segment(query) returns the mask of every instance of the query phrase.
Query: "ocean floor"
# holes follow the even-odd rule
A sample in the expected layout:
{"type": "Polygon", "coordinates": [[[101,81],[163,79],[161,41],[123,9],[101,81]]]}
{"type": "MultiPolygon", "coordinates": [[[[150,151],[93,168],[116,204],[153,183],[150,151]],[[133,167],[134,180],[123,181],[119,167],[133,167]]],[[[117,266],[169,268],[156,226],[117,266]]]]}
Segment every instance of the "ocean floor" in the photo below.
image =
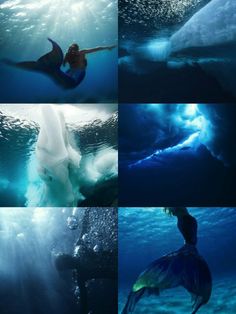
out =
{"type": "MultiPolygon", "coordinates": [[[[160,297],[152,296],[146,297],[142,299],[137,305],[135,309],[134,314],[164,314],[191,313],[191,296],[182,288],[177,288],[175,289],[167,290],[161,293],[160,297]]],[[[213,288],[212,295],[208,304],[203,306],[198,311],[199,314],[204,313],[211,314],[215,313],[226,314],[236,313],[236,282],[235,277],[226,277],[228,278],[223,278],[213,281],[213,288]]],[[[129,292],[127,288],[124,287],[119,290],[119,314],[121,313],[127,297],[129,292]]]]}

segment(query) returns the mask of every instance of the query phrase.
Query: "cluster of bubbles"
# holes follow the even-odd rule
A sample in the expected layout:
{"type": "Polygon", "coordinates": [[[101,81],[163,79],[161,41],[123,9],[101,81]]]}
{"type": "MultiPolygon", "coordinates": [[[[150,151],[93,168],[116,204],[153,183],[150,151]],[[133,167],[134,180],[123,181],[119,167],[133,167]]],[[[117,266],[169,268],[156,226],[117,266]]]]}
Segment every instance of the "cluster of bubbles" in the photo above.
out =
{"type": "Polygon", "coordinates": [[[67,219],[67,224],[68,228],[72,230],[76,230],[78,228],[79,224],[78,218],[74,215],[70,215],[67,219]]]}
{"type": "Polygon", "coordinates": [[[151,27],[160,28],[163,24],[166,25],[173,24],[181,22],[189,13],[199,5],[206,2],[206,0],[120,0],[119,11],[119,15],[122,20],[122,23],[129,24],[140,24],[146,27],[151,27]]]}
{"type": "MultiPolygon", "coordinates": [[[[98,258],[97,261],[99,261],[105,251],[112,251],[117,249],[117,208],[85,208],[81,210],[75,208],[71,215],[67,216],[67,227],[71,230],[76,230],[74,235],[78,234],[74,248],[73,257],[77,258],[80,262],[89,268],[95,262],[91,258],[91,254],[98,258]]],[[[81,299],[81,292],[78,284],[77,273],[75,269],[73,274],[74,286],[74,295],[76,303],[80,305],[81,299]]],[[[86,287],[88,294],[92,291],[94,278],[86,282],[86,287]]],[[[100,262],[96,263],[96,267],[100,267],[100,262]]],[[[88,314],[94,314],[91,310],[88,314]]],[[[66,213],[65,209],[64,213],[66,213]]]]}
{"type": "Polygon", "coordinates": [[[117,214],[115,209],[111,208],[89,208],[89,221],[86,232],[81,229],[83,218],[78,215],[74,213],[68,216],[66,221],[67,223],[67,227],[71,230],[78,230],[78,235],[81,240],[79,242],[74,249],[74,256],[78,256],[82,253],[85,248],[92,250],[96,253],[103,251],[113,250],[117,242],[117,214]],[[84,233],[79,235],[80,232],[84,232],[84,233]]]}
{"type": "MultiPolygon", "coordinates": [[[[86,246],[89,246],[90,242],[91,242],[88,234],[84,234],[82,237],[83,244],[77,245],[75,246],[74,251],[74,255],[75,257],[79,257],[84,250],[86,246]]],[[[96,253],[101,252],[103,247],[102,245],[103,244],[98,242],[94,246],[93,244],[92,250],[96,253]]]]}

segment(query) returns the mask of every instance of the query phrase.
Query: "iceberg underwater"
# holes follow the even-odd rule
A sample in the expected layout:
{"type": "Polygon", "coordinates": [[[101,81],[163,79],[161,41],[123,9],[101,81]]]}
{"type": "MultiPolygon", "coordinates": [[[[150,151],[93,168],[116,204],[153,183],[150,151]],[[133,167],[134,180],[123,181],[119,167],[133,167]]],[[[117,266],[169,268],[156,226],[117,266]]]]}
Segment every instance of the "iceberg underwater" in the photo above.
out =
{"type": "Polygon", "coordinates": [[[196,13],[175,33],[170,37],[171,55],[181,55],[192,56],[198,58],[197,62],[206,73],[216,78],[223,88],[236,97],[236,82],[235,78],[236,66],[236,62],[235,58],[236,52],[236,46],[235,42],[236,38],[236,2],[233,0],[224,1],[218,0],[213,0],[196,13]]]}
{"type": "Polygon", "coordinates": [[[112,148],[106,147],[93,155],[85,157],[83,161],[80,151],[75,145],[73,137],[69,137],[68,131],[66,127],[64,116],[61,112],[51,105],[45,105],[41,107],[41,116],[40,129],[36,145],[36,150],[31,156],[28,167],[29,183],[27,191],[27,206],[75,206],[87,197],[79,190],[85,186],[90,189],[97,183],[102,183],[107,180],[116,178],[117,174],[117,151],[112,148]]]}
{"type": "Polygon", "coordinates": [[[196,13],[189,19],[185,25],[180,28],[177,32],[172,35],[170,39],[172,52],[180,51],[187,48],[198,47],[206,47],[218,45],[223,44],[234,44],[236,39],[236,25],[235,21],[236,15],[236,2],[233,0],[224,1],[218,0],[213,0],[205,6],[196,13]]]}
{"type": "Polygon", "coordinates": [[[117,143],[116,134],[117,118],[116,105],[110,111],[110,105],[103,104],[99,112],[96,106],[90,105],[82,106],[68,105],[37,105],[2,105],[0,109],[0,145],[2,153],[0,157],[0,169],[1,173],[0,188],[2,206],[31,206],[36,207],[41,206],[45,207],[70,206],[102,206],[107,206],[115,202],[117,194],[117,143]]]}
{"type": "Polygon", "coordinates": [[[54,200],[59,203],[70,204],[75,205],[78,199],[81,198],[77,189],[78,182],[76,182],[76,178],[81,159],[81,154],[73,148],[69,142],[68,133],[66,129],[65,120],[63,115],[60,111],[56,111],[52,106],[42,106],[41,111],[41,121],[40,130],[36,146],[36,156],[38,164],[38,173],[43,182],[43,189],[42,198],[40,201],[41,204],[47,204],[50,200],[54,200]]]}

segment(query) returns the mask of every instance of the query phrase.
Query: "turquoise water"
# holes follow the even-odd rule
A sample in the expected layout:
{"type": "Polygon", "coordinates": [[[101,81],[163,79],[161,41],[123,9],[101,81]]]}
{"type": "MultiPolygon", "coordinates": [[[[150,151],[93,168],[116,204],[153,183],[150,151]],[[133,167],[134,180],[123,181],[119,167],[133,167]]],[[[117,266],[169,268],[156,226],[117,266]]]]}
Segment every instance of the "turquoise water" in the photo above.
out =
{"type": "MultiPolygon", "coordinates": [[[[35,60],[51,50],[51,45],[47,40],[48,36],[57,42],[65,53],[71,43],[77,42],[81,49],[117,44],[117,0],[97,0],[99,1],[85,0],[80,1],[72,0],[39,0],[21,1],[23,0],[5,1],[0,1],[0,26],[1,30],[0,37],[0,59],[5,58],[9,58],[15,61],[28,61],[35,60]]],[[[79,87],[65,92],[47,77],[38,73],[34,73],[8,67],[4,65],[0,65],[1,71],[1,82],[0,89],[1,97],[1,102],[19,102],[23,103],[36,102],[58,103],[93,102],[114,102],[117,97],[117,48],[110,51],[101,51],[88,56],[88,64],[86,77],[79,87]]]]}
{"type": "MultiPolygon", "coordinates": [[[[158,258],[177,249],[183,245],[183,239],[176,226],[176,218],[167,216],[160,208],[119,208],[119,313],[121,313],[131,287],[138,275],[146,268],[149,263],[158,258]]],[[[236,208],[190,208],[189,211],[198,221],[198,248],[199,252],[207,262],[212,273],[213,281],[213,288],[211,297],[207,305],[203,306],[198,313],[234,313],[236,308],[236,300],[235,296],[236,286],[235,281],[236,275],[235,236],[236,208]]],[[[179,287],[180,288],[167,290],[161,293],[160,297],[145,297],[138,304],[134,312],[138,314],[145,313],[150,314],[158,313],[163,314],[186,313],[191,313],[191,297],[183,288],[179,287]]]]}
{"type": "Polygon", "coordinates": [[[0,105],[0,146],[1,150],[0,165],[0,204],[7,207],[16,206],[44,207],[69,206],[72,202],[68,200],[68,188],[72,186],[76,196],[73,203],[83,202],[86,207],[90,201],[97,205],[104,201],[107,206],[108,198],[112,203],[117,194],[117,105],[105,104],[100,104],[100,110],[96,104],[76,105],[16,105],[0,105]],[[65,118],[65,132],[74,156],[75,167],[68,167],[72,179],[67,181],[63,168],[58,169],[58,176],[52,169],[52,165],[63,164],[59,150],[66,146],[64,140],[59,140],[62,125],[54,124],[58,112],[65,118]],[[41,158],[37,148],[42,134],[47,134],[40,145],[43,147],[42,152],[50,152],[41,164],[41,158]],[[40,170],[40,164],[51,172],[49,182],[40,170]],[[50,109],[50,118],[55,117],[48,123],[44,123],[49,114],[42,116],[42,110],[50,109]],[[55,143],[54,152],[49,148],[48,143],[55,143]],[[102,193],[103,189],[110,194],[102,193]]]}

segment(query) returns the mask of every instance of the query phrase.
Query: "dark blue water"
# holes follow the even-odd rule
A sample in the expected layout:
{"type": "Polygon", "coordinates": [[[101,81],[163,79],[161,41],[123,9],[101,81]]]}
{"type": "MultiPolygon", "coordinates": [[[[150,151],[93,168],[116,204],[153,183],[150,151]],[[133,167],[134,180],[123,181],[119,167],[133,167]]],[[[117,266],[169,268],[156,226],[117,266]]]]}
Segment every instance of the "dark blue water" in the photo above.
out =
{"type": "MultiPolygon", "coordinates": [[[[1,251],[0,270],[0,312],[6,314],[36,314],[72,314],[79,313],[78,300],[79,302],[78,290],[75,296],[76,282],[72,276],[72,271],[57,272],[54,262],[57,253],[65,253],[73,256],[76,242],[82,235],[82,225],[85,213],[85,209],[76,210],[71,208],[0,208],[1,221],[0,226],[0,247],[1,251]],[[73,213],[78,219],[77,229],[69,230],[66,219],[73,213]]],[[[83,244],[88,248],[92,249],[96,246],[101,250],[117,250],[117,210],[113,208],[90,208],[88,225],[86,227],[86,238],[83,244]]],[[[116,289],[113,283],[102,280],[89,280],[87,284],[89,299],[89,309],[98,314],[102,313],[101,308],[106,309],[110,307],[112,313],[116,313],[116,289]],[[108,295],[110,299],[108,301],[104,299],[104,295],[108,295]]]]}
{"type": "MultiPolygon", "coordinates": [[[[51,50],[51,44],[46,40],[49,37],[56,41],[61,47],[64,53],[73,42],[77,42],[81,49],[115,44],[117,41],[117,0],[112,1],[108,0],[102,1],[79,1],[74,0],[66,1],[60,0],[51,2],[47,0],[39,1],[5,1],[0,1],[1,26],[0,45],[0,58],[9,58],[15,61],[31,61],[36,60],[43,55],[51,50]]],[[[75,90],[64,91],[47,77],[41,74],[28,72],[0,65],[1,69],[0,100],[3,103],[35,103],[73,103],[84,102],[88,103],[103,102],[114,102],[117,98],[117,49],[110,51],[103,51],[92,54],[88,56],[88,66],[85,80],[75,90]]]]}
{"type": "Polygon", "coordinates": [[[178,204],[179,206],[191,204],[197,206],[203,204],[211,206],[215,205],[234,204],[235,200],[234,186],[235,176],[235,156],[236,149],[233,135],[235,131],[235,105],[229,104],[122,104],[119,110],[119,123],[120,127],[119,137],[120,149],[119,160],[120,170],[119,174],[120,186],[120,205],[125,206],[144,206],[178,204]]]}
{"type": "Polygon", "coordinates": [[[235,21],[231,18],[235,8],[234,0],[226,3],[221,7],[217,0],[183,1],[151,1],[147,4],[144,0],[139,1],[134,0],[130,1],[120,1],[119,70],[119,98],[121,102],[169,102],[209,102],[218,102],[235,101],[235,50],[235,21]],[[211,16],[215,14],[215,19],[211,20],[211,16]]]}
{"type": "Polygon", "coordinates": [[[233,51],[233,61],[235,54],[235,49],[229,47],[223,50],[218,47],[214,47],[212,53],[203,50],[203,52],[193,48],[187,56],[181,53],[177,56],[171,55],[169,50],[163,47],[163,38],[168,41],[170,34],[165,34],[141,37],[130,40],[127,33],[127,39],[120,40],[119,65],[119,96],[121,102],[140,102],[144,103],[149,102],[184,102],[182,103],[203,102],[211,103],[214,102],[220,102],[235,101],[235,96],[234,91],[235,81],[232,69],[235,68],[235,61],[232,62],[228,60],[227,55],[233,51]],[[220,56],[216,57],[215,54],[218,50],[220,56]]]}
{"type": "MultiPolygon", "coordinates": [[[[119,313],[121,312],[127,297],[129,291],[138,275],[146,268],[149,263],[165,254],[169,253],[179,248],[183,245],[183,239],[176,226],[176,218],[170,217],[163,212],[161,208],[119,208],[119,313]]],[[[235,268],[236,257],[235,253],[236,241],[235,227],[236,219],[236,208],[204,208],[189,208],[190,213],[198,220],[198,249],[200,254],[204,257],[208,264],[212,273],[213,281],[213,287],[211,299],[207,305],[202,307],[199,313],[234,313],[236,307],[235,290],[236,266],[235,268]]],[[[163,313],[167,314],[182,313],[191,313],[191,297],[182,287],[168,290],[161,293],[160,297],[147,297],[140,301],[134,313],[163,313]]]]}

